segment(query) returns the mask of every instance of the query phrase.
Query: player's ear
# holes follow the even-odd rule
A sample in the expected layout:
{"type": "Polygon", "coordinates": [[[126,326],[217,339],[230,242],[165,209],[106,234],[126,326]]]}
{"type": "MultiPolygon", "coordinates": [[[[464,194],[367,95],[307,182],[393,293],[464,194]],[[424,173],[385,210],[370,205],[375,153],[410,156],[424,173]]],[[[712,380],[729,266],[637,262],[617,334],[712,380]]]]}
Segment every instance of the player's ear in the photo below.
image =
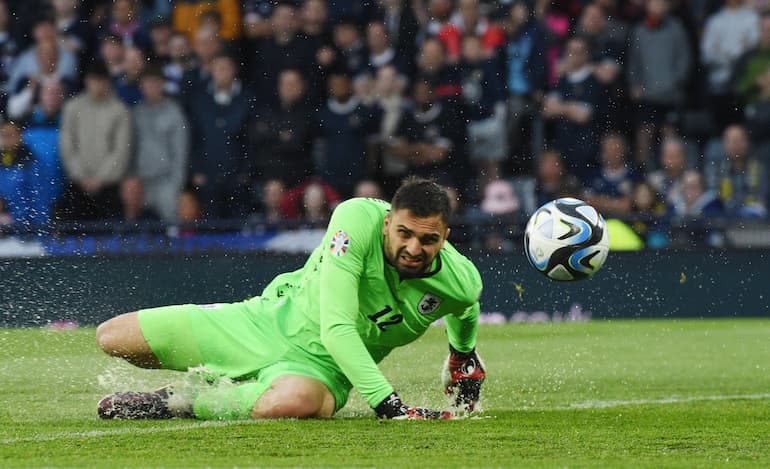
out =
{"type": "Polygon", "coordinates": [[[385,214],[384,219],[383,230],[383,234],[386,234],[390,223],[391,213],[392,212],[389,212],[385,214]]]}

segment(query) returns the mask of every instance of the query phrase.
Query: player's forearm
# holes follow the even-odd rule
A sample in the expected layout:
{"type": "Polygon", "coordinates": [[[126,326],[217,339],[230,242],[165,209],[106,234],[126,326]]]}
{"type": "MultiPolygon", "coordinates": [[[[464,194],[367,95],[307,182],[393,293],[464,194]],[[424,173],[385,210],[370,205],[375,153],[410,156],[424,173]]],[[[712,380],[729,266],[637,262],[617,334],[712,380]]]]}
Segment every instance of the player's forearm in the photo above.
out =
{"type": "Polygon", "coordinates": [[[324,346],[337,363],[344,374],[356,389],[373,408],[391,394],[394,390],[371,357],[354,326],[350,325],[337,324],[330,327],[322,328],[322,342],[324,346]]]}
{"type": "Polygon", "coordinates": [[[448,338],[450,345],[460,352],[468,352],[474,349],[476,345],[479,309],[479,304],[477,303],[465,311],[461,316],[449,315],[445,317],[448,338]]]}

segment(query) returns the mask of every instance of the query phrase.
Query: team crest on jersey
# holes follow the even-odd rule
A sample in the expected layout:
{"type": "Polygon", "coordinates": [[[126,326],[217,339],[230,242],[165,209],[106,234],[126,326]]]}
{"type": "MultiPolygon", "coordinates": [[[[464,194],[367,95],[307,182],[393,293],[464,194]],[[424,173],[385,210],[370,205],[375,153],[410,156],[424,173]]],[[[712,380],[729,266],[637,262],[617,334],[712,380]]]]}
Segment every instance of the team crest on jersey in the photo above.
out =
{"type": "Polygon", "coordinates": [[[418,311],[422,314],[429,314],[434,312],[439,306],[443,300],[442,298],[427,291],[423,296],[418,304],[418,311]]]}
{"type": "Polygon", "coordinates": [[[350,237],[344,230],[338,230],[333,236],[330,243],[330,250],[331,254],[337,257],[344,256],[347,252],[349,248],[350,244],[350,237]]]}

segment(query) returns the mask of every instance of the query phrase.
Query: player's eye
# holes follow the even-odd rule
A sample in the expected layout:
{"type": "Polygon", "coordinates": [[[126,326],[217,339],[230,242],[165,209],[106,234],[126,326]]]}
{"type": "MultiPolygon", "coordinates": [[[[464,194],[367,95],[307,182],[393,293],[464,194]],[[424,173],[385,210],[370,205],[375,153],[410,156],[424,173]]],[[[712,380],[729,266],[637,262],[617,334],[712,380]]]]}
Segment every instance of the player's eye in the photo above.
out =
{"type": "Polygon", "coordinates": [[[401,229],[398,230],[399,235],[403,238],[409,238],[411,235],[411,233],[405,230],[401,229]]]}

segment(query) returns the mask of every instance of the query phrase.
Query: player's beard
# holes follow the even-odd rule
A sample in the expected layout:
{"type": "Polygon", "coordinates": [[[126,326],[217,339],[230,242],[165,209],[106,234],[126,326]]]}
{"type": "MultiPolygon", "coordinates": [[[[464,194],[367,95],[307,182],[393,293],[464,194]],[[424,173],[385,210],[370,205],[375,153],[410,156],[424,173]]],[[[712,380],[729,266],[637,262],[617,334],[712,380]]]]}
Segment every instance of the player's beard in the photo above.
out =
{"type": "Polygon", "coordinates": [[[384,237],[384,254],[387,262],[396,269],[402,279],[415,278],[422,276],[427,270],[433,259],[428,259],[424,252],[418,259],[408,255],[404,246],[396,252],[391,244],[388,236],[384,237]],[[403,265],[401,260],[404,256],[409,260],[420,260],[419,264],[412,265],[403,265]]]}

